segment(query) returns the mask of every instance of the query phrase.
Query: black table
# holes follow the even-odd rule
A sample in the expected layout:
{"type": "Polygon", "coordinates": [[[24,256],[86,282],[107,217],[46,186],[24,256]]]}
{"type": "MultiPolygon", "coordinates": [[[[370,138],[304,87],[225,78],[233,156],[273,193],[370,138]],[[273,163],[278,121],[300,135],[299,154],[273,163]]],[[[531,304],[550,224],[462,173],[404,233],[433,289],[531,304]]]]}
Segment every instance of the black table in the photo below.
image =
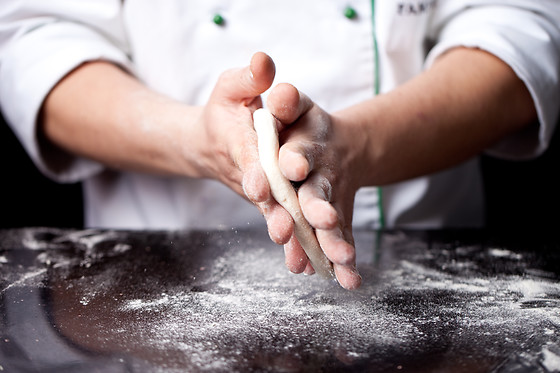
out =
{"type": "Polygon", "coordinates": [[[245,230],[167,232],[157,231],[71,230],[47,228],[0,230],[0,372],[419,372],[560,372],[560,245],[539,235],[498,234],[475,230],[355,232],[363,286],[353,293],[317,276],[290,275],[283,265],[283,250],[269,241],[266,232],[245,230]]]}

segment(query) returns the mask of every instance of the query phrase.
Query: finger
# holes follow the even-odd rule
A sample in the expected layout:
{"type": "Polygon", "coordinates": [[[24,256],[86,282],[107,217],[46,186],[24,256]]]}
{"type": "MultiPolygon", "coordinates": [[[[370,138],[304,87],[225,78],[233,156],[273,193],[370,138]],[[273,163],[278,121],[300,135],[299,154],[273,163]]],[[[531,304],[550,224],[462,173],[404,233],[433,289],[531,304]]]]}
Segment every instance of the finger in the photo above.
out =
{"type": "Polygon", "coordinates": [[[353,265],[349,266],[345,266],[334,264],[333,266],[337,280],[342,287],[349,290],[353,290],[359,288],[361,284],[362,279],[355,266],[353,265]]]}
{"type": "Polygon", "coordinates": [[[239,172],[232,172],[229,174],[230,178],[234,177],[236,173],[239,173],[239,179],[237,181],[240,185],[242,191],[249,200],[254,203],[264,202],[272,198],[266,176],[260,165],[258,156],[256,135],[254,131],[244,126],[237,126],[232,130],[237,132],[236,134],[232,133],[231,136],[241,136],[241,141],[237,141],[232,147],[231,154],[231,159],[235,167],[239,172]]]}
{"type": "Polygon", "coordinates": [[[321,157],[327,151],[326,147],[328,122],[327,124],[328,117],[319,109],[314,112],[308,112],[306,117],[301,117],[299,121],[291,126],[286,128],[279,134],[282,145],[279,152],[279,165],[284,175],[289,179],[293,181],[301,181],[305,179],[315,166],[315,159],[321,157]]]}
{"type": "Polygon", "coordinates": [[[310,177],[298,190],[298,198],[304,215],[306,219],[315,229],[324,230],[332,230],[338,226],[338,215],[336,210],[329,202],[331,198],[332,188],[330,182],[325,178],[314,172],[310,177]]]}
{"type": "Polygon", "coordinates": [[[243,175],[242,184],[243,192],[250,201],[256,204],[263,202],[266,202],[273,198],[271,194],[267,178],[262,168],[258,162],[254,161],[247,166],[243,175]]]}
{"type": "Polygon", "coordinates": [[[349,290],[357,289],[361,285],[362,279],[356,267],[356,255],[352,233],[350,228],[344,231],[338,228],[330,230],[317,230],[317,236],[319,241],[324,249],[325,254],[333,263],[333,267],[337,280],[341,286],[349,290]]]}
{"type": "Polygon", "coordinates": [[[256,92],[260,92],[259,94],[267,90],[271,85],[274,79],[275,75],[275,65],[271,57],[266,54],[262,52],[256,52],[252,57],[249,68],[250,70],[251,81],[256,92]]]}
{"type": "Polygon", "coordinates": [[[266,221],[270,238],[274,242],[281,245],[286,244],[292,235],[294,227],[293,219],[285,209],[275,201],[270,191],[269,185],[266,176],[259,163],[255,162],[243,175],[243,180],[242,184],[243,190],[248,199],[256,205],[263,215],[266,221]]]}
{"type": "Polygon", "coordinates": [[[265,218],[270,238],[274,242],[280,245],[286,244],[293,235],[294,225],[293,219],[287,211],[274,201],[275,202],[265,202],[257,205],[265,218]]]}
{"type": "Polygon", "coordinates": [[[267,99],[267,106],[271,112],[279,121],[278,131],[280,132],[288,125],[294,122],[312,108],[314,104],[308,97],[292,85],[287,83],[280,83],[271,90],[267,99]]]}
{"type": "Polygon", "coordinates": [[[339,228],[327,230],[320,229],[316,230],[316,236],[326,256],[333,264],[346,265],[353,265],[356,259],[354,246],[344,236],[339,228]]]}
{"type": "Polygon", "coordinates": [[[306,268],[309,262],[307,256],[304,251],[298,240],[293,235],[288,242],[284,245],[285,259],[285,263],[288,269],[293,273],[299,274],[303,272],[306,268]]]}
{"type": "Polygon", "coordinates": [[[315,274],[315,271],[311,263],[309,262],[308,262],[306,267],[304,271],[304,274],[307,275],[311,275],[315,274]]]}
{"type": "Polygon", "coordinates": [[[248,199],[256,205],[263,215],[266,221],[270,238],[277,244],[285,244],[289,240],[293,233],[293,220],[289,213],[280,205],[274,199],[270,191],[268,180],[259,162],[253,162],[243,174],[243,180],[242,184],[243,190],[248,199]]]}
{"type": "Polygon", "coordinates": [[[326,255],[333,263],[333,268],[337,279],[340,285],[345,288],[350,290],[358,288],[361,284],[361,277],[356,267],[356,256],[351,232],[347,232],[346,237],[340,229],[333,229],[331,230],[316,230],[317,237],[326,255]]]}
{"type": "Polygon", "coordinates": [[[296,182],[305,180],[308,175],[312,170],[314,162],[314,155],[312,151],[309,151],[303,143],[295,141],[286,142],[280,149],[279,154],[279,166],[285,177],[292,181],[296,181],[296,182]]]}
{"type": "Polygon", "coordinates": [[[271,86],[275,75],[275,66],[273,60],[263,52],[258,52],[253,55],[249,66],[239,69],[231,69],[221,74],[219,81],[217,85],[218,89],[213,92],[214,97],[237,102],[242,101],[247,101],[250,103],[271,86]]]}

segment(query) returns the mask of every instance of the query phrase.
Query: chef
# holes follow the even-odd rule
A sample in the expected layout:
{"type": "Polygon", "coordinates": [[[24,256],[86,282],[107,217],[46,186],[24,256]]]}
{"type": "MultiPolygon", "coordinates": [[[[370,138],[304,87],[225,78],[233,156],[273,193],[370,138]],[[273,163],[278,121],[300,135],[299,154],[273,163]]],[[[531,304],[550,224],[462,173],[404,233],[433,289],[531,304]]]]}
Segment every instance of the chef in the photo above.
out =
{"type": "Polygon", "coordinates": [[[2,112],[40,171],[59,182],[83,181],[86,225],[92,227],[139,229],[205,229],[267,225],[271,239],[285,247],[287,267],[294,272],[314,273],[293,233],[292,218],[273,200],[258,160],[251,113],[265,105],[277,117],[281,141],[280,166],[286,177],[299,184],[300,203],[343,287],[357,288],[361,280],[355,268],[352,228],[406,227],[411,228],[474,227],[483,225],[484,207],[480,173],[476,157],[483,152],[508,159],[536,158],[547,148],[560,112],[560,3],[556,0],[451,0],[307,1],[285,0],[264,2],[211,0],[207,1],[170,0],[163,2],[144,0],[56,0],[42,1],[4,0],[0,12],[0,101],[2,112]]]}

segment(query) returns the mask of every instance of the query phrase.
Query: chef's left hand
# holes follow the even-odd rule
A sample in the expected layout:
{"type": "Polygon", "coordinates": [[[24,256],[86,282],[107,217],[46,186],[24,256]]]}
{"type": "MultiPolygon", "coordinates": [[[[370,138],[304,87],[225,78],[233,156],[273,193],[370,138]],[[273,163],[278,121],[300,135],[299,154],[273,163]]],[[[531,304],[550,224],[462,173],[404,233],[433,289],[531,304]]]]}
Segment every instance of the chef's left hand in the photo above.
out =
{"type": "MultiPolygon", "coordinates": [[[[281,147],[279,157],[279,165],[284,175],[291,181],[301,183],[297,194],[305,217],[315,230],[318,240],[326,255],[332,262],[336,276],[342,287],[354,289],[360,286],[361,278],[357,271],[354,242],[352,232],[352,221],[354,197],[359,186],[359,173],[354,172],[355,158],[359,156],[352,147],[352,142],[342,125],[292,85],[280,84],[271,91],[267,101],[267,106],[280,123],[279,134],[281,147]]],[[[287,265],[293,273],[313,273],[313,269],[296,238],[293,235],[289,242],[284,245],[287,265]]],[[[269,224],[269,230],[274,231],[275,227],[269,224]]]]}

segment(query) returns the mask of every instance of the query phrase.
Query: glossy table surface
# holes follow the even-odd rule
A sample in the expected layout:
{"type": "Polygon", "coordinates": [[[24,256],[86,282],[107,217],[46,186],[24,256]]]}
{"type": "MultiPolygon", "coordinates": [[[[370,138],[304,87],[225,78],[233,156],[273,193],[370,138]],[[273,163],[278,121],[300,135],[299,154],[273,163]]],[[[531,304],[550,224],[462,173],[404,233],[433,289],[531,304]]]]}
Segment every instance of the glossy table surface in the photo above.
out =
{"type": "Polygon", "coordinates": [[[282,248],[270,242],[266,232],[245,230],[165,232],[159,231],[66,230],[49,228],[0,230],[0,372],[478,372],[560,372],[560,245],[538,235],[516,239],[510,234],[492,234],[480,231],[413,231],[355,232],[359,268],[364,280],[361,288],[351,292],[316,276],[291,275],[285,268],[282,248]]]}

